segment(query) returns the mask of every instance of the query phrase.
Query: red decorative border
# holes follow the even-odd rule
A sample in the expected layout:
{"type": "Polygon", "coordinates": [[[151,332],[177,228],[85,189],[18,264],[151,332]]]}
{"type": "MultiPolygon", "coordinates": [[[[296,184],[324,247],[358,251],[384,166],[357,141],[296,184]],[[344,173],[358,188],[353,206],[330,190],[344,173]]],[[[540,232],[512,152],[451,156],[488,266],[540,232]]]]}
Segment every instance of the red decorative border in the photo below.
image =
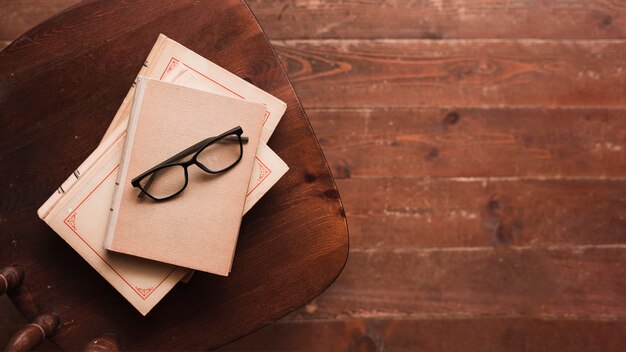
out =
{"type": "Polygon", "coordinates": [[[272,172],[272,170],[263,163],[259,158],[255,156],[255,158],[259,163],[261,167],[261,170],[263,167],[268,171],[265,175],[263,171],[261,171],[260,176],[257,183],[246,195],[246,197],[252,193],[272,172]]]}
{"type": "Polygon", "coordinates": [[[105,259],[78,233],[78,230],[75,225],[75,219],[77,212],[80,207],[110,176],[121,164],[117,164],[107,175],[79,204],[74,210],[74,211],[67,216],[64,222],[91,250],[115,272],[133,291],[137,293],[139,297],[145,300],[153,293],[157,290],[160,285],[178,268],[174,267],[161,281],[157,283],[155,287],[141,288],[132,285],[105,259]]]}
{"type": "MultiPolygon", "coordinates": [[[[165,74],[170,71],[174,68],[180,63],[187,68],[191,70],[217,85],[227,91],[233,94],[242,99],[246,100],[246,98],[242,96],[233,90],[227,87],[192,67],[183,62],[175,57],[171,57],[169,62],[159,79],[162,80],[165,74]]],[[[263,125],[265,125],[271,114],[271,111],[266,111],[264,118],[263,125]]]]}
{"type": "Polygon", "coordinates": [[[265,124],[270,116],[271,114],[269,110],[266,110],[265,117],[264,115],[264,120],[262,124],[262,125],[266,125],[265,124]]]}

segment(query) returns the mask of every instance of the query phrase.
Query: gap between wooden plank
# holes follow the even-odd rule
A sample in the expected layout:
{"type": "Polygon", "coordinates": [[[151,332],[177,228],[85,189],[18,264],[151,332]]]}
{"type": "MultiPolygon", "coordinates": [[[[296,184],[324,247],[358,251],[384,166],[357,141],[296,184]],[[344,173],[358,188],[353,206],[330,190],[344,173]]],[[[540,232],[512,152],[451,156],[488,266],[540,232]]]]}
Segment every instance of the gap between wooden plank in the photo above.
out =
{"type": "MultiPolygon", "coordinates": [[[[355,319],[369,321],[383,320],[404,321],[412,321],[414,322],[432,320],[446,322],[465,320],[500,319],[517,319],[534,320],[552,322],[560,321],[571,322],[622,322],[626,323],[626,320],[611,314],[586,316],[582,315],[578,316],[574,315],[560,314],[538,314],[531,317],[524,314],[499,313],[491,314],[455,313],[421,313],[417,312],[405,313],[373,312],[361,312],[356,314],[319,317],[305,317],[307,306],[305,306],[291,315],[289,315],[275,323],[284,324],[293,324],[313,322],[321,323],[330,322],[343,322],[350,321],[355,319]]],[[[309,310],[314,309],[309,306],[309,310]]]]}
{"type": "MultiPolygon", "coordinates": [[[[453,111],[461,109],[456,105],[438,105],[433,107],[411,106],[377,106],[373,107],[365,106],[327,107],[314,107],[306,108],[306,112],[363,112],[368,113],[396,111],[401,112],[437,111],[449,110],[453,111]]],[[[503,111],[510,110],[535,110],[547,112],[569,111],[586,110],[592,110],[604,111],[609,110],[617,112],[622,112],[626,113],[626,106],[584,106],[565,106],[547,107],[525,106],[498,107],[470,108],[467,110],[482,111],[480,110],[488,111],[499,110],[503,111]]]]}
{"type": "Polygon", "coordinates": [[[427,44],[432,43],[461,44],[484,43],[490,44],[507,43],[534,44],[545,44],[556,43],[569,45],[576,44],[621,44],[626,42],[626,38],[622,39],[554,39],[515,38],[512,39],[508,38],[479,38],[457,39],[433,39],[411,38],[384,38],[362,39],[338,38],[310,39],[269,39],[273,45],[291,45],[304,44],[323,45],[332,45],[340,47],[351,44],[357,45],[365,43],[378,44],[411,44],[420,43],[427,44]]]}
{"type": "MultiPolygon", "coordinates": [[[[391,180],[396,179],[413,179],[417,181],[446,181],[463,183],[486,182],[506,182],[529,181],[543,181],[547,182],[558,181],[589,181],[612,182],[621,182],[626,181],[626,177],[612,177],[590,176],[478,176],[474,177],[454,176],[447,177],[445,176],[424,176],[402,175],[395,176],[377,175],[352,175],[348,178],[353,179],[365,180],[374,179],[387,179],[391,180]]],[[[342,177],[335,177],[338,179],[347,179],[342,177]]]]}
{"type": "Polygon", "coordinates": [[[509,251],[521,253],[527,251],[539,250],[556,251],[571,251],[578,252],[587,250],[604,249],[617,249],[626,250],[626,244],[604,244],[582,245],[563,244],[561,245],[509,245],[505,247],[495,246],[465,247],[410,247],[406,246],[395,248],[381,247],[383,248],[351,248],[350,253],[372,254],[386,252],[384,253],[405,254],[414,254],[419,255],[423,254],[444,253],[488,252],[501,251],[509,251]]]}

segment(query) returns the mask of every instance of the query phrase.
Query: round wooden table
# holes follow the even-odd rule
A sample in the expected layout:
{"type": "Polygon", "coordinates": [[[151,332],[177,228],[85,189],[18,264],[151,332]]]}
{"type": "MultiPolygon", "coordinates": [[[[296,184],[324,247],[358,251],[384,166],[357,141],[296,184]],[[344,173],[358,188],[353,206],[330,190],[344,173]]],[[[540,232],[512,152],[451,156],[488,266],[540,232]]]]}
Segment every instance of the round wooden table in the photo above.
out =
{"type": "Polygon", "coordinates": [[[51,339],[63,349],[78,350],[93,338],[106,333],[117,333],[123,349],[166,350],[188,350],[214,348],[232,341],[280,318],[317,296],[335,280],[346,262],[348,251],[348,236],[344,212],[336,185],[306,116],[269,42],[247,6],[240,0],[178,1],[86,1],[65,11],[26,33],[0,53],[0,180],[0,265],[21,264],[27,273],[21,286],[9,292],[10,298],[29,321],[46,312],[57,312],[61,321],[59,332],[51,339]],[[188,284],[178,284],[145,318],[139,313],[37,216],[36,210],[80,163],[95,149],[160,32],[286,102],[289,108],[268,144],[290,167],[289,171],[244,218],[231,276],[223,277],[197,272],[188,284]]]}

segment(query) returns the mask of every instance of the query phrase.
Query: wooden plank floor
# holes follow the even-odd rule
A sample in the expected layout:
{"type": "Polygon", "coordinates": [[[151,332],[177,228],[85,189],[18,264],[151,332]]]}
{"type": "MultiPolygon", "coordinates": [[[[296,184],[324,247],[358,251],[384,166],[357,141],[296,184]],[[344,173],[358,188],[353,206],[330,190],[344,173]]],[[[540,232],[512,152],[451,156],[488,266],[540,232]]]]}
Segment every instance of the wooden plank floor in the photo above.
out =
{"type": "MultiPolygon", "coordinates": [[[[619,0],[422,0],[250,0],[250,6],[275,47],[301,99],[335,175],[344,203],[350,230],[351,252],[345,271],[329,290],[300,310],[270,326],[221,349],[230,350],[479,351],[626,351],[626,112],[626,2],[619,0]]],[[[39,22],[76,2],[72,0],[0,0],[0,45],[4,45],[39,22]]]]}

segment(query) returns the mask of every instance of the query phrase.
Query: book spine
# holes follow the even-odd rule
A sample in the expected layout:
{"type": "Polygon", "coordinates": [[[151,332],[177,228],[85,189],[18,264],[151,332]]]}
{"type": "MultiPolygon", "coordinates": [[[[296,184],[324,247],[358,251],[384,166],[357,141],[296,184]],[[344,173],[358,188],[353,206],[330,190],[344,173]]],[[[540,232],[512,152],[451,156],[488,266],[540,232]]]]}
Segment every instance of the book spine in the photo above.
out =
{"type": "Polygon", "coordinates": [[[113,242],[114,236],[123,190],[122,182],[126,179],[126,175],[128,171],[128,165],[135,137],[137,125],[142,105],[145,86],[148,81],[140,77],[137,80],[137,87],[133,101],[132,108],[128,121],[128,125],[126,135],[126,139],[122,153],[118,175],[116,182],[110,209],[110,215],[108,221],[104,239],[104,248],[111,250],[113,242]]]}

